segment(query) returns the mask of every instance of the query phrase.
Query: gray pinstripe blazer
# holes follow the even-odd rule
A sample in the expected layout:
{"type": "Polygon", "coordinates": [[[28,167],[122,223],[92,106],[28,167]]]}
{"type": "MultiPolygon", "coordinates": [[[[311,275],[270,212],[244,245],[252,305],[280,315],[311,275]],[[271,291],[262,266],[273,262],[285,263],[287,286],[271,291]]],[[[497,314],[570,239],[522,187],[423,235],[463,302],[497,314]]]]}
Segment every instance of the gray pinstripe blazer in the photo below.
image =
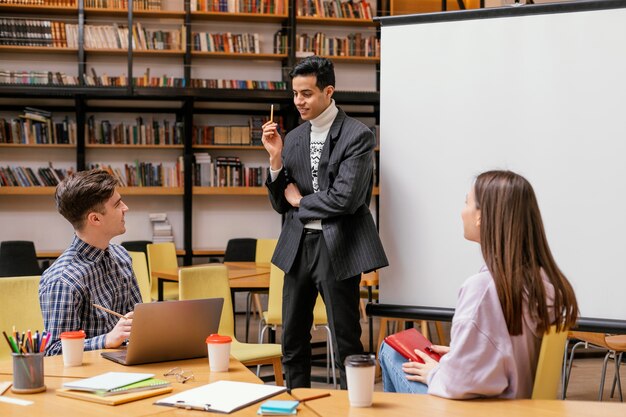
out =
{"type": "Polygon", "coordinates": [[[272,262],[287,273],[292,267],[300,246],[305,222],[321,218],[324,238],[328,248],[337,279],[344,279],[389,265],[369,208],[373,176],[373,153],[375,145],[374,135],[364,124],[348,116],[339,109],[323,148],[318,170],[319,192],[314,193],[311,174],[310,151],[310,122],[303,123],[286,136],[282,153],[283,167],[275,181],[268,178],[267,185],[272,205],[277,212],[285,215],[285,220],[272,262]],[[299,208],[292,207],[284,198],[284,189],[289,182],[295,182],[303,196],[299,208]]]}

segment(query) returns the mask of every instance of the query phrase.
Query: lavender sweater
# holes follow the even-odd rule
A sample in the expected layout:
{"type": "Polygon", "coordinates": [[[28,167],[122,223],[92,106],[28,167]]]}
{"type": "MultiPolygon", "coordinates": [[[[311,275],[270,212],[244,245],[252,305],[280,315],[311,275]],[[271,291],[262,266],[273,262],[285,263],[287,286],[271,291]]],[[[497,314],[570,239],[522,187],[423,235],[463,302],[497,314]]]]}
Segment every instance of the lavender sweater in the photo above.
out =
{"type": "MultiPolygon", "coordinates": [[[[483,268],[480,273],[467,279],[460,289],[456,310],[452,322],[450,352],[443,356],[439,364],[428,376],[428,393],[445,398],[462,399],[485,397],[510,398],[530,398],[532,390],[542,335],[535,334],[535,324],[524,305],[523,320],[523,334],[513,337],[509,335],[492,276],[487,269],[483,268]]],[[[544,276],[549,306],[553,305],[554,289],[544,276]]]]}

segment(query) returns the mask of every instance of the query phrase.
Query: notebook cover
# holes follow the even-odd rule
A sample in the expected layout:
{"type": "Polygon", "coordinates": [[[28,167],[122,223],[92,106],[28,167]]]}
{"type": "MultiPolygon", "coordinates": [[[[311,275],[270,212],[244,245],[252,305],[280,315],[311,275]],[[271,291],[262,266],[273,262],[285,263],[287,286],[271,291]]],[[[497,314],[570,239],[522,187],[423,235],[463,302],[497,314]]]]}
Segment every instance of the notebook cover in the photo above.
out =
{"type": "Polygon", "coordinates": [[[438,353],[430,350],[431,342],[422,335],[419,331],[413,328],[387,336],[384,340],[385,342],[404,357],[414,362],[425,363],[420,357],[415,354],[414,350],[417,349],[425,353],[433,359],[439,361],[441,357],[438,353]]]}
{"type": "Polygon", "coordinates": [[[109,396],[102,396],[88,392],[65,389],[56,389],[56,395],[60,396],[88,401],[113,406],[130,402],[146,398],[163,394],[170,393],[173,389],[170,385],[169,387],[159,388],[156,389],[109,396]]]}

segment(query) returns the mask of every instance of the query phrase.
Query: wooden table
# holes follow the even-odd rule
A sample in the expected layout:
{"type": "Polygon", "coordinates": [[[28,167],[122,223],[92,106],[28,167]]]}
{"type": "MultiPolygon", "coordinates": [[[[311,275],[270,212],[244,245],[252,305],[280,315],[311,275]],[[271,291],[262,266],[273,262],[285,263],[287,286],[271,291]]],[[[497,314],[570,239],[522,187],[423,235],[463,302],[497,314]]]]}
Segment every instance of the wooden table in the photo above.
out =
{"type": "MultiPolygon", "coordinates": [[[[192,388],[220,380],[229,380],[254,383],[262,383],[255,375],[239,362],[231,357],[228,373],[210,373],[207,358],[202,358],[132,366],[124,366],[100,357],[101,351],[89,351],[84,353],[84,366],[65,368],[62,362],[62,356],[46,357],[44,361],[46,392],[28,395],[19,395],[8,391],[3,395],[35,402],[32,406],[22,406],[0,403],[0,416],[5,417],[48,417],[93,416],[100,417],[171,416],[185,417],[193,415],[207,417],[206,412],[175,409],[152,404],[159,399],[192,388]],[[129,372],[146,372],[153,373],[159,378],[172,380],[173,392],[116,406],[111,406],[57,396],[55,392],[63,383],[82,378],[94,376],[108,371],[129,372]],[[194,379],[184,384],[176,382],[173,377],[164,377],[163,373],[175,366],[179,366],[194,373],[194,379]]],[[[11,360],[0,361],[0,381],[12,381],[12,365],[11,360]]],[[[231,414],[235,416],[254,417],[259,406],[256,404],[231,414]]],[[[315,416],[315,412],[303,408],[298,414],[306,417],[315,416]]],[[[289,394],[285,393],[273,398],[280,399],[293,399],[289,394]]]]}
{"type": "MultiPolygon", "coordinates": [[[[230,287],[239,291],[252,289],[269,288],[270,263],[265,262],[225,262],[223,265],[227,266],[230,287]]],[[[220,264],[199,264],[169,269],[157,270],[151,271],[151,277],[158,280],[158,297],[159,301],[163,300],[163,283],[166,281],[178,282],[179,278],[179,271],[184,268],[190,268],[214,265],[222,265],[220,264]]]]}
{"type": "Polygon", "coordinates": [[[308,389],[296,389],[291,392],[297,400],[321,393],[329,392],[331,396],[306,402],[304,406],[322,417],[402,417],[416,415],[432,417],[527,417],[531,416],[552,417],[564,416],[569,417],[623,417],[626,413],[626,404],[601,402],[546,400],[450,400],[428,395],[374,392],[374,398],[372,407],[362,408],[350,407],[347,391],[308,389]]]}

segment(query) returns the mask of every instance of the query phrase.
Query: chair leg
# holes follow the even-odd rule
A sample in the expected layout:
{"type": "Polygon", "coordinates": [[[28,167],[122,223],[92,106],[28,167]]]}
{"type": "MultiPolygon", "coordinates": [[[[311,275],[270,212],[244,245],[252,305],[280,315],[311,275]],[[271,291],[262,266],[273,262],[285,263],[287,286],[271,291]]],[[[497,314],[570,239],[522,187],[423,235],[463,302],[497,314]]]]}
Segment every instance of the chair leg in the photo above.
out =
{"type": "Polygon", "coordinates": [[[249,328],[251,312],[251,300],[252,292],[248,292],[247,296],[246,305],[246,312],[245,333],[245,342],[248,343],[249,335],[249,328]]]}
{"type": "Polygon", "coordinates": [[[333,343],[332,334],[330,330],[329,326],[325,325],[323,326],[327,333],[327,345],[328,347],[327,352],[330,351],[330,361],[331,369],[333,380],[333,389],[337,389],[336,373],[335,368],[335,359],[333,343]]]}
{"type": "Polygon", "coordinates": [[[620,352],[618,355],[616,351],[614,358],[615,366],[615,374],[613,380],[610,397],[613,398],[616,386],[617,385],[619,392],[620,398],[620,402],[623,402],[622,390],[621,389],[620,368],[622,356],[623,352],[620,352]]]}
{"type": "Polygon", "coordinates": [[[441,345],[447,345],[446,336],[445,336],[442,323],[439,321],[434,321],[438,339],[438,344],[441,345]]]}
{"type": "Polygon", "coordinates": [[[365,308],[365,303],[364,299],[361,298],[359,303],[359,307],[361,315],[361,321],[363,322],[367,322],[368,319],[365,308]]]}
{"type": "Polygon", "coordinates": [[[587,343],[585,342],[577,342],[572,348],[569,361],[567,366],[567,370],[565,374],[565,379],[563,385],[563,391],[562,395],[565,400],[565,398],[571,372],[571,370],[573,363],[575,351],[576,350],[578,346],[584,345],[587,343]]]}
{"type": "Polygon", "coordinates": [[[429,330],[428,321],[424,320],[421,320],[420,322],[420,326],[421,332],[426,339],[430,339],[429,334],[429,330]]]}
{"type": "Polygon", "coordinates": [[[255,314],[256,314],[260,317],[262,313],[263,309],[261,301],[260,294],[258,293],[253,293],[253,301],[255,309],[255,314]]]}
{"type": "Polygon", "coordinates": [[[564,401],[566,394],[566,383],[567,373],[568,355],[567,355],[569,343],[570,339],[568,337],[565,341],[565,344],[563,360],[561,378],[561,395],[560,399],[564,401]]]}
{"type": "Polygon", "coordinates": [[[602,401],[603,393],[604,386],[606,373],[607,363],[609,359],[611,352],[612,351],[608,351],[605,356],[603,363],[599,393],[599,396],[598,401],[602,401]]]}
{"type": "Polygon", "coordinates": [[[279,356],[278,358],[274,358],[272,362],[275,378],[275,382],[277,386],[284,386],[283,374],[282,367],[281,359],[279,356]]]}

